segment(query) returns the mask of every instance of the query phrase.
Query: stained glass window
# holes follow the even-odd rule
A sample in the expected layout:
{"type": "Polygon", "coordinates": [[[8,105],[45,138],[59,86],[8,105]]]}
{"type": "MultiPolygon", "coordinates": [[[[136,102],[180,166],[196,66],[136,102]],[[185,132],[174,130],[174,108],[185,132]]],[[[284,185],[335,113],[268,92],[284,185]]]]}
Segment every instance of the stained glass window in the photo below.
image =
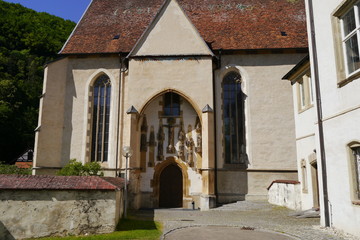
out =
{"type": "Polygon", "coordinates": [[[92,117],[92,142],[91,161],[105,162],[108,160],[109,130],[110,105],[111,95],[111,84],[110,79],[105,75],[101,75],[95,82],[92,88],[93,96],[92,104],[93,108],[92,117]]]}
{"type": "Polygon", "coordinates": [[[230,72],[224,77],[223,82],[223,113],[224,129],[225,161],[227,163],[244,163],[243,155],[245,154],[245,136],[244,101],[244,95],[241,88],[241,76],[236,72],[230,72]]]}

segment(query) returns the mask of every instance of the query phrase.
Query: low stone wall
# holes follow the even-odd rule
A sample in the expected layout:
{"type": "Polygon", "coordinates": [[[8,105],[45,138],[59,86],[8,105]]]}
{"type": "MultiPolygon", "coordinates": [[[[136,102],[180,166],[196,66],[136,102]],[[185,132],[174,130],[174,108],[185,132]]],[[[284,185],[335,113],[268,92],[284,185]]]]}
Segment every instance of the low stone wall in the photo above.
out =
{"type": "MultiPolygon", "coordinates": [[[[0,240],[9,240],[51,236],[81,235],[85,234],[106,233],[113,232],[122,214],[122,189],[116,188],[111,189],[110,183],[101,179],[94,182],[97,184],[89,184],[88,190],[82,189],[75,189],[80,187],[75,184],[71,190],[63,189],[51,189],[47,186],[42,189],[31,189],[27,190],[25,186],[12,189],[1,188],[0,182],[0,240]]],[[[91,183],[91,177],[76,179],[76,181],[86,181],[91,183]]],[[[43,180],[38,181],[39,187],[42,187],[43,180]]],[[[70,182],[75,178],[71,177],[68,182],[70,182]]],[[[64,183],[67,179],[61,179],[64,183]]],[[[59,178],[55,176],[55,181],[59,178]]]]}
{"type": "Polygon", "coordinates": [[[286,207],[290,209],[297,210],[301,210],[301,195],[300,182],[296,181],[286,180],[277,180],[272,182],[270,186],[268,188],[268,202],[272,204],[286,207]]]}

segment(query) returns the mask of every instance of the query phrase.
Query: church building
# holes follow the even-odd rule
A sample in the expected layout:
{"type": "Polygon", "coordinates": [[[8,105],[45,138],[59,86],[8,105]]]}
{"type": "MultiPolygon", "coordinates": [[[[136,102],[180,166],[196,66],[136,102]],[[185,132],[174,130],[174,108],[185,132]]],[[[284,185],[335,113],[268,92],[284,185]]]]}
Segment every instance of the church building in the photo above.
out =
{"type": "Polygon", "coordinates": [[[307,41],[305,7],[303,1],[294,0],[93,0],[61,51],[59,59],[48,64],[45,69],[43,93],[40,102],[39,123],[36,134],[34,157],[34,174],[54,174],[72,159],[85,163],[93,161],[100,162],[106,176],[124,176],[127,164],[122,152],[123,146],[130,146],[133,151],[128,163],[129,188],[132,208],[176,207],[208,209],[218,204],[248,199],[266,199],[268,186],[273,180],[280,179],[297,180],[295,129],[291,86],[280,79],[307,54],[307,41]]]}

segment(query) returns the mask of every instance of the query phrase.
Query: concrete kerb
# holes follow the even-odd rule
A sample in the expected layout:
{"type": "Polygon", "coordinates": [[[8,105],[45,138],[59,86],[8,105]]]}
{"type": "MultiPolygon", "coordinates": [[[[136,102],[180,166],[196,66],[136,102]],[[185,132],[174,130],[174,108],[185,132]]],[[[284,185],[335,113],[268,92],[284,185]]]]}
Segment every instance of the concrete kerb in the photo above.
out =
{"type": "MultiPolygon", "coordinates": [[[[211,228],[232,227],[237,228],[239,232],[242,228],[247,229],[253,228],[258,232],[279,234],[290,239],[313,240],[321,240],[325,239],[330,240],[358,240],[359,238],[353,237],[343,233],[329,229],[324,229],[320,226],[320,222],[319,218],[298,218],[290,216],[294,211],[281,207],[269,204],[265,201],[242,201],[240,202],[226,204],[217,208],[206,211],[192,211],[185,209],[146,209],[135,211],[133,215],[141,218],[161,222],[163,225],[163,234],[161,239],[166,240],[181,240],[180,235],[176,232],[181,232],[188,236],[192,232],[197,232],[196,239],[201,239],[200,236],[209,235],[211,240],[211,228]],[[201,228],[205,231],[196,230],[196,228],[201,228]]],[[[223,235],[219,234],[221,230],[215,228],[214,232],[220,236],[218,239],[227,239],[227,233],[225,230],[223,235]]],[[[230,231],[233,236],[243,236],[235,233],[230,231]]]]}
{"type": "MultiPolygon", "coordinates": [[[[196,224],[196,225],[180,227],[172,229],[168,231],[161,236],[161,240],[170,240],[172,239],[170,235],[175,232],[187,229],[194,228],[213,228],[211,227],[218,228],[223,228],[224,233],[224,237],[225,236],[227,228],[231,228],[236,229],[239,234],[244,233],[251,231],[269,235],[270,236],[277,237],[278,240],[280,235],[287,238],[296,240],[300,240],[301,238],[284,233],[272,231],[264,229],[251,227],[247,226],[227,225],[214,225],[196,224]]],[[[243,239],[255,240],[259,239],[264,239],[263,237],[259,238],[255,237],[250,238],[247,236],[243,239]]],[[[207,237],[206,239],[208,240],[212,240],[212,238],[207,237]]],[[[184,236],[184,240],[189,238],[184,236]]],[[[203,238],[196,238],[201,240],[203,238]]],[[[181,238],[175,238],[177,240],[181,238]]]]}

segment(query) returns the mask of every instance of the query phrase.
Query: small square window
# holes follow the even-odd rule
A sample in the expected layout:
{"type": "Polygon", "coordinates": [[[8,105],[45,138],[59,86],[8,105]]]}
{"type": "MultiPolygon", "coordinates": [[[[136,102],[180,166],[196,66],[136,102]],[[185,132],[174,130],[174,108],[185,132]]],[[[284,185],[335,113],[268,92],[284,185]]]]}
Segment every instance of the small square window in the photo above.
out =
{"type": "Polygon", "coordinates": [[[297,82],[298,102],[298,108],[299,112],[306,111],[304,110],[308,109],[313,106],[313,92],[311,79],[310,72],[306,73],[308,74],[303,75],[303,76],[300,81],[299,79],[297,82]]]}

